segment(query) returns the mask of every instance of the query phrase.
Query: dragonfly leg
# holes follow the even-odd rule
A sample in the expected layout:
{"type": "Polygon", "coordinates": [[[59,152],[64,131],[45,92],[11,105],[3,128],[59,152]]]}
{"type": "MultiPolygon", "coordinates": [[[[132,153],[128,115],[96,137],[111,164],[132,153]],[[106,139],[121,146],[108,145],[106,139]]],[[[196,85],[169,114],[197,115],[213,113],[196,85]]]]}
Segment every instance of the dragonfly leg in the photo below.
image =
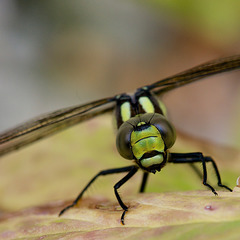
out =
{"type": "Polygon", "coordinates": [[[96,179],[100,176],[102,176],[112,174],[126,172],[130,172],[134,169],[138,169],[137,168],[134,164],[133,166],[129,166],[120,168],[110,169],[101,171],[93,177],[73,202],[73,203],[69,205],[63,209],[61,211],[59,214],[60,217],[64,212],[70,208],[74,207],[82,197],[84,193],[96,179]]]}
{"type": "Polygon", "coordinates": [[[218,182],[218,186],[225,188],[230,191],[232,192],[232,189],[227,186],[222,184],[220,174],[216,164],[214,160],[210,157],[205,157],[205,161],[207,162],[211,162],[215,171],[217,178],[218,182]]]}
{"type": "Polygon", "coordinates": [[[139,192],[142,193],[146,190],[145,189],[147,181],[149,174],[148,172],[144,172],[143,175],[142,181],[141,185],[140,190],[139,192]]]}
{"type": "MultiPolygon", "coordinates": [[[[209,188],[210,188],[212,192],[216,195],[217,195],[217,193],[213,187],[209,184],[207,182],[207,173],[206,162],[211,162],[215,171],[217,178],[218,182],[218,186],[223,187],[230,191],[232,191],[230,188],[222,184],[220,174],[216,164],[212,158],[203,156],[202,153],[196,152],[192,153],[171,153],[169,158],[169,162],[176,163],[191,163],[200,162],[202,163],[203,173],[202,177],[203,179],[203,184],[209,188]]],[[[200,172],[196,171],[198,174],[199,176],[199,173],[200,172]]]]}
{"type": "Polygon", "coordinates": [[[123,210],[124,210],[122,215],[121,218],[121,222],[124,226],[124,220],[125,214],[128,210],[128,207],[125,205],[120,197],[120,196],[117,190],[118,189],[125,183],[138,171],[138,167],[136,166],[132,166],[132,168],[126,176],[124,177],[118,182],[114,185],[114,191],[117,199],[119,203],[123,210]]]}

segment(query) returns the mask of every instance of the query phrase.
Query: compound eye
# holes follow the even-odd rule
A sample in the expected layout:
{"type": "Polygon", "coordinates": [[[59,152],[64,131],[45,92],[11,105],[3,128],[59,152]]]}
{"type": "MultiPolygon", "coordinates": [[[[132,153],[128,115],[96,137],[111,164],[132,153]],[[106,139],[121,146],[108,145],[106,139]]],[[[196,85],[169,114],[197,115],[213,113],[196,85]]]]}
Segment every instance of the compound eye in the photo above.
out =
{"type": "Polygon", "coordinates": [[[121,156],[125,158],[130,160],[134,159],[134,158],[131,147],[131,134],[133,130],[134,129],[132,125],[127,122],[124,122],[120,127],[118,131],[116,139],[116,143],[117,149],[121,156]]]}
{"type": "Polygon", "coordinates": [[[176,140],[176,132],[174,127],[163,115],[155,113],[150,120],[150,124],[155,126],[159,131],[160,132],[165,144],[166,148],[168,149],[172,147],[176,140]]]}

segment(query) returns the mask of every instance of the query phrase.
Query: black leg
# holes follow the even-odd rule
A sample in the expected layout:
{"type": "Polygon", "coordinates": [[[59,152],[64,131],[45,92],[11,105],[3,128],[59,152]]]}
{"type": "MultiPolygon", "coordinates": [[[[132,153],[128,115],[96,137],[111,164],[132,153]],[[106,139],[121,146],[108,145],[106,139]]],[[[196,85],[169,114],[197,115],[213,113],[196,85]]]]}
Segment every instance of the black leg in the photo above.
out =
{"type": "Polygon", "coordinates": [[[118,189],[125,183],[138,171],[138,167],[136,166],[132,166],[132,168],[127,175],[114,185],[114,191],[117,199],[120,205],[123,209],[124,210],[122,215],[121,218],[121,222],[124,226],[124,217],[127,210],[128,212],[128,207],[125,205],[121,199],[119,194],[117,190],[118,189]]]}
{"type": "Polygon", "coordinates": [[[201,154],[203,153],[194,152],[196,153],[171,153],[169,157],[169,162],[178,163],[191,163],[200,162],[202,163],[203,171],[203,176],[202,174],[203,180],[203,184],[209,188],[210,188],[212,192],[216,195],[217,195],[216,191],[215,190],[212,186],[207,183],[207,173],[206,162],[211,162],[213,166],[217,177],[218,183],[219,186],[222,187],[226,188],[227,190],[232,191],[229,187],[226,186],[221,183],[221,179],[217,166],[214,161],[211,157],[205,157],[201,154]]]}
{"type": "Polygon", "coordinates": [[[210,157],[205,157],[206,162],[211,162],[215,171],[217,178],[218,182],[218,186],[223,187],[230,191],[232,191],[232,189],[227,186],[222,184],[220,174],[216,164],[214,160],[210,157]]]}
{"type": "MultiPolygon", "coordinates": [[[[232,189],[227,186],[222,184],[221,181],[221,179],[219,171],[215,162],[211,157],[205,157],[205,161],[207,162],[211,162],[215,171],[217,178],[218,182],[218,186],[223,187],[230,191],[232,191],[232,189]]],[[[201,178],[202,178],[202,174],[198,168],[192,163],[190,163],[190,165],[197,175],[201,178]]]]}
{"type": "Polygon", "coordinates": [[[144,192],[146,185],[149,174],[148,172],[144,172],[143,175],[142,184],[141,182],[140,192],[139,190],[140,193],[144,192]]]}
{"type": "Polygon", "coordinates": [[[116,173],[129,172],[130,172],[131,174],[132,170],[138,169],[137,166],[133,165],[135,166],[131,166],[119,168],[105,170],[101,171],[90,180],[90,181],[80,193],[76,199],[74,200],[72,204],[64,208],[59,214],[60,217],[64,212],[70,208],[74,207],[78,202],[80,200],[84,193],[96,179],[100,176],[112,174],[116,173]]]}

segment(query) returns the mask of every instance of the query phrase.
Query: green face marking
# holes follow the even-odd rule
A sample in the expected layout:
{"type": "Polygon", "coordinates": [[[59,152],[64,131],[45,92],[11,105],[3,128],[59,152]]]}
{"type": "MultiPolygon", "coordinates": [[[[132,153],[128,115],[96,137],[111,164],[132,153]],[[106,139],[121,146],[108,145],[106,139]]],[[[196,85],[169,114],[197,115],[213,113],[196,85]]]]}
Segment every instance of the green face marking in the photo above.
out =
{"type": "Polygon", "coordinates": [[[141,161],[141,165],[146,168],[147,168],[153,165],[157,164],[161,164],[163,162],[164,158],[162,154],[157,154],[159,155],[156,155],[150,158],[146,158],[142,160],[141,161]]]}
{"type": "MultiPolygon", "coordinates": [[[[160,133],[156,127],[152,125],[151,125],[145,129],[143,129],[139,131],[133,131],[131,135],[131,141],[132,151],[135,157],[139,160],[145,153],[149,153],[153,151],[164,152],[165,146],[165,145],[160,133]]],[[[156,155],[160,157],[153,156],[155,157],[153,157],[141,160],[141,164],[148,166],[161,163],[163,159],[158,155],[156,155]]]]}

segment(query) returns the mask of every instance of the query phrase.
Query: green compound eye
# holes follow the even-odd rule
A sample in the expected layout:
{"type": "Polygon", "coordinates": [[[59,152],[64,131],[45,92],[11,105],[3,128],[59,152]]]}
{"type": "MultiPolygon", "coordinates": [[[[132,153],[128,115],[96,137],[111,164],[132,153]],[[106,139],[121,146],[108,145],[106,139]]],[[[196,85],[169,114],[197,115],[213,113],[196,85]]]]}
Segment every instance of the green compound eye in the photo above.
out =
{"type": "Polygon", "coordinates": [[[132,152],[131,145],[131,134],[134,130],[134,125],[131,125],[129,122],[131,119],[128,121],[123,123],[119,129],[117,135],[116,139],[116,143],[117,149],[120,154],[123,158],[131,160],[134,159],[134,156],[132,152]]]}
{"type": "MultiPolygon", "coordinates": [[[[176,131],[174,127],[163,115],[159,114],[154,114],[154,116],[150,119],[150,123],[148,124],[154,125],[159,131],[167,149],[171,148],[175,142],[176,140],[176,131]]],[[[148,116],[147,116],[145,117],[150,117],[148,116]]],[[[148,115],[147,113],[146,115],[148,115]]]]}

